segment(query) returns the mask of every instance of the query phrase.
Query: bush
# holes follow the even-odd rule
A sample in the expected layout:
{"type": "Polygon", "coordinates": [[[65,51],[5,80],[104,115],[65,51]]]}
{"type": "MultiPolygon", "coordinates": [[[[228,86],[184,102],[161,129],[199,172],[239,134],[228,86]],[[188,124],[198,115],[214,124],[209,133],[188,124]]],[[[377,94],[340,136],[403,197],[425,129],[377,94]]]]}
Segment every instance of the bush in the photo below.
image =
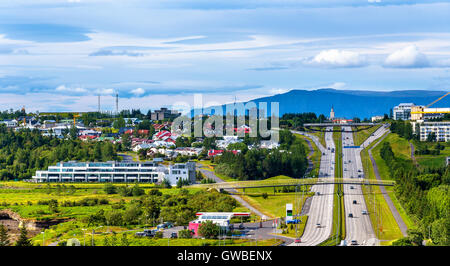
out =
{"type": "Polygon", "coordinates": [[[105,184],[103,189],[106,194],[116,194],[117,192],[117,188],[112,184],[107,184],[109,183],[105,184]]]}
{"type": "Polygon", "coordinates": [[[265,191],[262,195],[263,199],[267,199],[268,197],[268,195],[265,191]]]}
{"type": "Polygon", "coordinates": [[[181,230],[178,232],[178,236],[179,238],[183,238],[187,239],[188,238],[192,238],[192,232],[189,230],[187,229],[183,229],[185,230],[181,230]]]}

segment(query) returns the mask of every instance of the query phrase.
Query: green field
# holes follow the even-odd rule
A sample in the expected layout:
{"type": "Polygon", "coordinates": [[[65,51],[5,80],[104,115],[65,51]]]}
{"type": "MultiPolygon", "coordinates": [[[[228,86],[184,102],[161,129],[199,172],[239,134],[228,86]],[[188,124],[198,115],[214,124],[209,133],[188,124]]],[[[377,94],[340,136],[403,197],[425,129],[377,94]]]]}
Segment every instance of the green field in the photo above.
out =
{"type": "MultiPolygon", "coordinates": [[[[293,192],[283,192],[283,189],[279,187],[275,188],[276,192],[274,192],[274,188],[272,187],[253,188],[245,189],[245,194],[241,195],[241,197],[254,207],[269,217],[274,218],[279,217],[283,217],[286,215],[286,211],[285,207],[288,202],[294,204],[293,213],[299,213],[303,204],[307,197],[311,196],[313,193],[309,192],[310,186],[303,186],[301,191],[297,193],[293,192]],[[265,200],[263,197],[263,193],[267,193],[268,197],[265,200]]],[[[267,180],[293,179],[292,178],[285,176],[276,176],[265,180],[267,180]]],[[[294,191],[292,186],[291,189],[294,191]]]]}

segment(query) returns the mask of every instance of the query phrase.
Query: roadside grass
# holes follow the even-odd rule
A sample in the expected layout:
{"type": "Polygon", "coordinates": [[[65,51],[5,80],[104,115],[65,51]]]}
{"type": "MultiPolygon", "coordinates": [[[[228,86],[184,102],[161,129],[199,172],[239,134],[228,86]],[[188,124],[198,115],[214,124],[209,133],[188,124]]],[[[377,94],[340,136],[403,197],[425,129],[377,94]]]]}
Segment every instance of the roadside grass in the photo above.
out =
{"type": "MultiPolygon", "coordinates": [[[[439,144],[445,147],[442,151],[441,149],[439,155],[415,155],[417,161],[419,165],[423,168],[432,167],[432,168],[445,166],[446,162],[446,157],[450,156],[450,143],[446,142],[439,142],[439,144]]],[[[430,142],[414,140],[410,142],[414,145],[415,149],[415,150],[424,149],[426,148],[430,150],[433,150],[437,143],[438,142],[430,142]]]]}
{"type": "Polygon", "coordinates": [[[320,143],[325,147],[326,147],[325,136],[325,129],[320,127],[321,128],[313,128],[321,131],[306,130],[306,132],[315,136],[318,138],[320,143]]]}
{"type": "MultiPolygon", "coordinates": [[[[379,240],[392,240],[400,238],[403,236],[394,217],[391,212],[389,207],[382,194],[379,186],[362,186],[362,189],[366,205],[367,211],[369,215],[373,229],[379,240]]],[[[377,139],[361,152],[361,157],[363,165],[365,179],[376,179],[372,164],[369,157],[368,150],[380,141],[377,139]]],[[[388,191],[387,186],[386,189],[388,191]]]]}
{"type": "Polygon", "coordinates": [[[367,129],[362,129],[356,132],[353,132],[353,134],[354,142],[355,146],[359,146],[373,133],[379,128],[383,125],[376,125],[378,126],[374,126],[367,129]]]}
{"type": "Polygon", "coordinates": [[[297,218],[301,220],[301,223],[297,224],[288,225],[288,227],[284,229],[286,233],[285,234],[281,233],[279,233],[271,234],[271,235],[288,237],[293,238],[300,238],[303,236],[304,230],[305,229],[308,218],[308,216],[307,215],[303,215],[305,216],[301,216],[297,218]]]}
{"type": "MultiPolygon", "coordinates": [[[[306,136],[298,134],[293,134],[298,138],[300,138],[304,140],[308,139],[310,142],[313,148],[314,152],[313,152],[312,156],[311,156],[307,158],[313,163],[313,167],[309,175],[311,177],[315,176],[314,177],[318,176],[320,165],[321,152],[319,150],[317,146],[312,139],[306,136]]],[[[309,151],[309,145],[308,145],[305,140],[305,145],[308,151],[309,151]]]]}
{"type": "MultiPolygon", "coordinates": [[[[376,147],[372,149],[372,154],[377,165],[380,175],[381,179],[386,180],[394,180],[391,176],[388,168],[385,162],[380,155],[380,150],[382,146],[385,141],[389,141],[391,145],[393,151],[396,156],[403,158],[407,157],[410,161],[410,148],[409,143],[405,140],[399,140],[400,138],[397,134],[393,133],[388,133],[388,136],[383,140],[376,147]]],[[[394,205],[397,210],[408,228],[415,228],[414,222],[412,220],[407,214],[396,197],[394,191],[394,187],[386,187],[386,190],[394,205]]],[[[370,173],[374,176],[373,170],[369,158],[367,157],[369,161],[369,166],[371,169],[370,173]]],[[[394,237],[397,233],[392,233],[390,237],[394,237]]],[[[370,215],[373,211],[368,210],[370,215]]]]}

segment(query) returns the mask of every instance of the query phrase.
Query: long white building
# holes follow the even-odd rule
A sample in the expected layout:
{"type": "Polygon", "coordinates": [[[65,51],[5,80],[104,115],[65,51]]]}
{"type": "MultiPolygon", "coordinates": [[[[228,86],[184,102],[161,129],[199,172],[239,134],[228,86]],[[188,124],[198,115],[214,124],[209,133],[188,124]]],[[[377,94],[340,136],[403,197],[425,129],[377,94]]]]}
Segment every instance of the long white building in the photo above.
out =
{"type": "Polygon", "coordinates": [[[168,179],[173,186],[181,179],[188,180],[192,183],[195,182],[195,163],[191,162],[174,164],[167,167],[156,162],[134,162],[130,161],[122,162],[111,161],[105,162],[82,162],[71,161],[67,162],[60,162],[53,166],[49,166],[47,170],[41,171],[36,171],[36,175],[32,177],[36,182],[135,182],[156,183],[160,182],[164,179],[168,179]]]}
{"type": "Polygon", "coordinates": [[[393,108],[393,119],[396,120],[410,120],[411,118],[411,108],[415,107],[414,103],[402,103],[393,108]]]}
{"type": "Polygon", "coordinates": [[[450,122],[423,122],[420,126],[420,140],[422,141],[426,141],[428,137],[428,135],[434,132],[436,136],[436,141],[450,141],[450,122]]]}

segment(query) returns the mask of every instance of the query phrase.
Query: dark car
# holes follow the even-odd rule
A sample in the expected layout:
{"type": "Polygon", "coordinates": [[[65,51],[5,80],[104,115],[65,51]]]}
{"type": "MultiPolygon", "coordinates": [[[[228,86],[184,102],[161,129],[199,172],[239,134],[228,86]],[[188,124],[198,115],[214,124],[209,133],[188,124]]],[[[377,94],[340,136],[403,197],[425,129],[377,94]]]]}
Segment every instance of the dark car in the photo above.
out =
{"type": "Polygon", "coordinates": [[[349,212],[348,217],[353,218],[353,214],[351,212],[350,214],[349,212]]]}
{"type": "Polygon", "coordinates": [[[245,228],[245,227],[241,222],[241,225],[240,223],[238,228],[241,230],[245,228]]]}
{"type": "Polygon", "coordinates": [[[177,238],[178,236],[177,237],[177,232],[172,232],[170,238],[177,238]]]}
{"type": "Polygon", "coordinates": [[[356,240],[352,240],[351,243],[351,245],[357,245],[357,241],[356,240]]]}
{"type": "Polygon", "coordinates": [[[357,204],[357,201],[355,200],[353,200],[353,204],[357,204]]]}

